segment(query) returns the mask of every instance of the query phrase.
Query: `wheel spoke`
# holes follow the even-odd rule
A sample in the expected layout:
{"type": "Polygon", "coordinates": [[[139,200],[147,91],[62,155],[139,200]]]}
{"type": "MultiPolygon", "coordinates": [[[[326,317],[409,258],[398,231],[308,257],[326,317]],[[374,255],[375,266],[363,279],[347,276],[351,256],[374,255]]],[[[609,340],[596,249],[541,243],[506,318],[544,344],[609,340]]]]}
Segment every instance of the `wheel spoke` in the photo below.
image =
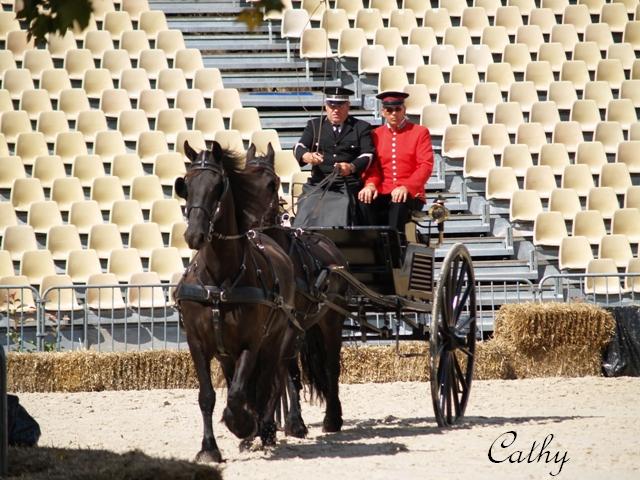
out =
{"type": "Polygon", "coordinates": [[[456,361],[455,356],[452,352],[452,360],[450,363],[451,391],[453,397],[454,403],[455,417],[457,418],[460,414],[461,409],[460,400],[458,395],[459,393],[457,377],[455,370],[455,363],[456,361]]]}
{"type": "Polygon", "coordinates": [[[446,413],[447,423],[451,423],[452,409],[452,401],[451,395],[452,391],[451,378],[449,374],[450,366],[450,355],[447,355],[447,361],[446,368],[443,370],[444,374],[445,384],[446,406],[446,413]]]}
{"type": "Polygon", "coordinates": [[[460,301],[456,306],[455,313],[454,311],[455,318],[458,318],[463,308],[466,304],[471,292],[473,287],[472,286],[469,281],[468,283],[467,281],[467,286],[464,290],[460,299],[460,301]]]}
{"type": "Polygon", "coordinates": [[[456,356],[454,354],[454,364],[457,375],[460,381],[460,384],[462,388],[463,393],[467,391],[468,390],[468,386],[467,382],[466,377],[458,360],[456,356]]]}

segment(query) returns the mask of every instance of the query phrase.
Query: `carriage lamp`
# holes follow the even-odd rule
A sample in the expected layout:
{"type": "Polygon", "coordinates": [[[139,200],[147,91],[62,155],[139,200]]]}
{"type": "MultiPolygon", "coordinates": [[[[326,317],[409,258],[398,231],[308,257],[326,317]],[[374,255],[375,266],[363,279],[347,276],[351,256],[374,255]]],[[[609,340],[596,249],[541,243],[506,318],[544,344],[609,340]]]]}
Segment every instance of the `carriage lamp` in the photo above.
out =
{"type": "Polygon", "coordinates": [[[440,194],[437,199],[428,210],[428,216],[437,224],[438,234],[438,246],[442,245],[444,238],[444,222],[448,219],[449,215],[449,210],[445,206],[445,200],[440,194]]]}

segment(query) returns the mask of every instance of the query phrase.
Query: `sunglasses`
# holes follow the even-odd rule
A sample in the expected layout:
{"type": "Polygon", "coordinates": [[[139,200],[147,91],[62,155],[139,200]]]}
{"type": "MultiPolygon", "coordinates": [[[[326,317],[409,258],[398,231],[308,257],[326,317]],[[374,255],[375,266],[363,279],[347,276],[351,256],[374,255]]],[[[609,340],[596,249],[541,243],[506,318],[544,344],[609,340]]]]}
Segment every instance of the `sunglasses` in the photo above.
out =
{"type": "Polygon", "coordinates": [[[326,106],[332,109],[338,109],[348,104],[346,103],[348,102],[326,102],[326,106]]]}
{"type": "Polygon", "coordinates": [[[398,112],[402,111],[403,107],[401,106],[396,106],[394,107],[383,107],[384,111],[388,112],[389,113],[398,112]]]}

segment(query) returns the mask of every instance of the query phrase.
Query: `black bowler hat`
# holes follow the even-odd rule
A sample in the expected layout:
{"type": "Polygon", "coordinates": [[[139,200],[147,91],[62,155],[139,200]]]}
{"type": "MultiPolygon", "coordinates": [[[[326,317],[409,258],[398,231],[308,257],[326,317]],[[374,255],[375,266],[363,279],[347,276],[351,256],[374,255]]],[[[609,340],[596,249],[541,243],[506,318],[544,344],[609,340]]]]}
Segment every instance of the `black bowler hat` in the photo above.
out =
{"type": "Polygon", "coordinates": [[[351,90],[346,88],[340,87],[327,87],[322,90],[325,96],[325,102],[340,103],[349,101],[349,97],[355,93],[351,90]]]}
{"type": "Polygon", "coordinates": [[[383,107],[390,106],[400,106],[404,104],[404,100],[410,95],[404,92],[392,91],[386,91],[380,93],[375,97],[381,101],[383,107]]]}

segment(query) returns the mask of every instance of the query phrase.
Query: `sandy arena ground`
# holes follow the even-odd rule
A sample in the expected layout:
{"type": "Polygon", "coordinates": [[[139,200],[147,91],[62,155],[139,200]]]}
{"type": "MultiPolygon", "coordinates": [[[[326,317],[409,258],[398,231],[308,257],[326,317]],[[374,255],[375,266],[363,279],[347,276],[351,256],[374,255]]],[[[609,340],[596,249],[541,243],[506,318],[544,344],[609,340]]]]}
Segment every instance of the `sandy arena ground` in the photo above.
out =
{"type": "MultiPolygon", "coordinates": [[[[214,415],[214,428],[226,462],[222,467],[224,479],[309,479],[350,479],[541,479],[545,478],[622,480],[640,478],[640,378],[582,378],[570,379],[552,378],[532,380],[475,382],[465,421],[461,427],[445,430],[438,429],[433,417],[428,383],[406,383],[345,385],[341,387],[345,424],[340,434],[323,434],[321,430],[322,407],[305,403],[303,409],[310,432],[308,439],[301,440],[279,436],[279,445],[272,451],[238,452],[238,441],[219,421],[227,391],[220,389],[214,415]]],[[[201,441],[201,422],[195,389],[71,394],[20,394],[21,402],[40,423],[43,432],[40,445],[70,448],[102,448],[120,452],[137,448],[150,455],[193,459],[201,441]]]]}

